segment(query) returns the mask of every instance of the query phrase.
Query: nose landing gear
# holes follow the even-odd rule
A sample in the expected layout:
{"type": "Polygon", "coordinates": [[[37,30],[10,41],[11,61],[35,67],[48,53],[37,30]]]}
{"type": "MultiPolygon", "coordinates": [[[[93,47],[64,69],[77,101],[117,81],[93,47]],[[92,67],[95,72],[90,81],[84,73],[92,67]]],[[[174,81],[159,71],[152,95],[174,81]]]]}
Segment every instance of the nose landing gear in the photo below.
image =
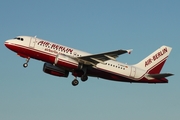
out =
{"type": "Polygon", "coordinates": [[[28,63],[30,59],[30,58],[29,56],[26,60],[26,61],[23,65],[23,66],[25,69],[28,65],[28,63]]]}

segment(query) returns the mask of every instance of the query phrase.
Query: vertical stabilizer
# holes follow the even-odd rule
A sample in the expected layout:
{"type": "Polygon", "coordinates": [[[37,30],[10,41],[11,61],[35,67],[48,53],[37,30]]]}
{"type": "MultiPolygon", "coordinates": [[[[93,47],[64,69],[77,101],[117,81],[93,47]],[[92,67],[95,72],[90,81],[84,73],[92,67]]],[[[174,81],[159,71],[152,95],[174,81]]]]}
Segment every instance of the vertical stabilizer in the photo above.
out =
{"type": "Polygon", "coordinates": [[[133,66],[135,66],[144,70],[148,71],[149,74],[155,74],[160,73],[161,70],[169,55],[172,49],[172,48],[167,46],[163,46],[161,47],[154,52],[138,63],[133,66]]]}

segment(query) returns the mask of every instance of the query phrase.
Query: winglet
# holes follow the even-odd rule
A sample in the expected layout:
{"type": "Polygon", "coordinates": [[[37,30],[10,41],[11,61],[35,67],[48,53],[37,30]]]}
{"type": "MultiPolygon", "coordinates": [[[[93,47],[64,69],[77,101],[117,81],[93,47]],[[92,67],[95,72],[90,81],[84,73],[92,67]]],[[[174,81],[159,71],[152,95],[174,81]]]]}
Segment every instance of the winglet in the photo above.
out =
{"type": "Polygon", "coordinates": [[[130,54],[132,54],[130,53],[134,50],[132,49],[126,51],[128,52],[126,53],[130,54]]]}

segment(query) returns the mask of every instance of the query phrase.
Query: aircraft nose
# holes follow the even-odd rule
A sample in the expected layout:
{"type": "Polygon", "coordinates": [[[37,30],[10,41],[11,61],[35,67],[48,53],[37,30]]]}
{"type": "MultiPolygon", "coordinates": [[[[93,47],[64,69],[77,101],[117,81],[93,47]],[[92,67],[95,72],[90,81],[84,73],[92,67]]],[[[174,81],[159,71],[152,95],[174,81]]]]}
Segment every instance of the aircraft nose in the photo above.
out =
{"type": "Polygon", "coordinates": [[[9,42],[9,40],[6,40],[4,44],[6,47],[8,46],[9,42]]]}
{"type": "Polygon", "coordinates": [[[6,40],[4,44],[7,48],[10,48],[11,44],[11,41],[10,43],[11,40],[6,40]]]}

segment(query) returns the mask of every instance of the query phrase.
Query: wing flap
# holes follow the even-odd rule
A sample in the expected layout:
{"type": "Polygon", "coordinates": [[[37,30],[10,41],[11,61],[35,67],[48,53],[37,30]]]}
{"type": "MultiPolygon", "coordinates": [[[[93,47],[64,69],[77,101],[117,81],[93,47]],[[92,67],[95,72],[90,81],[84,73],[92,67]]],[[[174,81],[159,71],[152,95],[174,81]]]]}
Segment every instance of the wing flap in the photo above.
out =
{"type": "Polygon", "coordinates": [[[104,53],[96,54],[85,56],[75,58],[77,61],[83,64],[90,65],[95,65],[99,63],[105,64],[104,63],[105,61],[110,60],[116,60],[116,58],[120,55],[127,53],[128,53],[130,54],[132,50],[132,49],[130,50],[118,50],[104,53]]]}

